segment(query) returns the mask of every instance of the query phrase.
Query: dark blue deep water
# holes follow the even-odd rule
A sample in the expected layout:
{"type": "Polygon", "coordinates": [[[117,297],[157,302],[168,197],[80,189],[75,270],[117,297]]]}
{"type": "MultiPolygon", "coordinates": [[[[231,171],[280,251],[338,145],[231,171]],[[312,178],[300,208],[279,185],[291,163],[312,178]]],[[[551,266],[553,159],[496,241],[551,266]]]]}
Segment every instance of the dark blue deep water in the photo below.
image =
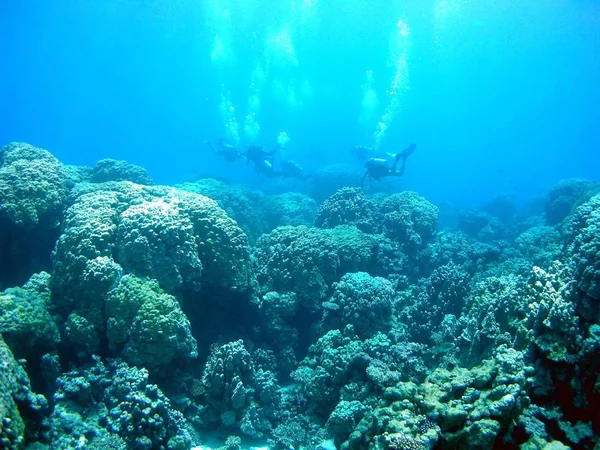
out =
{"type": "Polygon", "coordinates": [[[597,153],[600,143],[600,5],[593,0],[507,1],[350,1],[297,0],[276,2],[265,0],[84,1],[80,0],[24,1],[3,0],[0,6],[0,142],[26,141],[51,151],[66,164],[91,164],[105,156],[143,165],[158,182],[174,182],[208,173],[237,181],[258,182],[242,164],[229,166],[208,155],[198,142],[225,137],[230,143],[276,145],[280,132],[288,135],[287,153],[309,171],[326,164],[348,162],[348,149],[356,145],[377,146],[392,153],[415,141],[419,146],[401,187],[416,190],[432,199],[471,203],[499,194],[532,196],[564,177],[598,177],[597,153]],[[377,137],[378,121],[383,123],[385,132],[377,137]]]}

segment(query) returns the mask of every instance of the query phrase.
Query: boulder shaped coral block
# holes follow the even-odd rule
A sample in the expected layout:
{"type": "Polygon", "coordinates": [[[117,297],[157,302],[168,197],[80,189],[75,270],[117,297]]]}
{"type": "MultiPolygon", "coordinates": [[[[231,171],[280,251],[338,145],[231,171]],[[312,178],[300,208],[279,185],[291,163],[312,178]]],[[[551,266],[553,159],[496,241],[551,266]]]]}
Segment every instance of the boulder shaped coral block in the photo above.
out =
{"type": "Polygon", "coordinates": [[[59,331],[52,318],[46,308],[44,300],[26,289],[18,288],[12,288],[0,293],[0,331],[13,352],[19,358],[28,358],[40,355],[45,352],[55,350],[60,340],[59,331]]]}
{"type": "Polygon", "coordinates": [[[124,346],[124,357],[129,363],[143,366],[152,372],[160,372],[178,363],[197,357],[197,345],[192,335],[189,321],[180,308],[176,299],[163,291],[155,281],[140,278],[127,274],[121,281],[118,287],[109,293],[105,306],[107,321],[107,334],[109,345],[114,349],[124,346]]]}
{"type": "Polygon", "coordinates": [[[183,214],[174,203],[167,203],[161,198],[132,205],[121,213],[117,236],[118,260],[126,272],[135,273],[141,276],[148,276],[156,278],[166,290],[173,292],[184,285],[193,290],[198,290],[201,276],[202,266],[199,255],[198,244],[190,218],[183,214]]]}
{"type": "Polygon", "coordinates": [[[331,300],[326,304],[323,322],[326,327],[328,323],[342,330],[346,325],[353,324],[357,335],[363,339],[371,336],[380,331],[388,331],[391,327],[394,296],[394,291],[390,282],[383,278],[371,276],[363,272],[345,274],[339,282],[334,284],[334,290],[331,300]]]}
{"type": "Polygon", "coordinates": [[[558,224],[566,218],[571,212],[574,207],[589,199],[593,195],[600,191],[600,183],[582,179],[565,179],[558,182],[549,192],[545,204],[546,220],[547,224],[552,225],[558,224]]]}
{"type": "Polygon", "coordinates": [[[33,226],[39,224],[41,220],[49,220],[56,225],[65,206],[68,192],[68,179],[63,166],[50,152],[24,143],[12,143],[0,149],[0,222],[7,221],[12,224],[21,227],[33,226]]]}
{"type": "Polygon", "coordinates": [[[567,253],[575,268],[575,279],[578,287],[588,296],[596,300],[600,300],[600,195],[596,195],[576,209],[567,227],[567,236],[568,242],[567,253]]]}
{"type": "Polygon", "coordinates": [[[153,184],[152,180],[145,168],[132,164],[122,160],[107,159],[103,159],[98,161],[90,171],[90,177],[92,182],[99,183],[110,181],[130,181],[138,184],[149,185],[153,184]]]}
{"type": "Polygon", "coordinates": [[[383,216],[384,234],[391,239],[400,243],[403,250],[410,254],[415,252],[427,245],[432,238],[437,226],[439,214],[438,208],[427,200],[414,192],[407,191],[389,196],[381,203],[380,210],[383,216]]]}
{"type": "Polygon", "coordinates": [[[23,284],[32,273],[42,270],[49,270],[51,265],[51,252],[60,232],[61,219],[66,206],[70,183],[63,165],[47,151],[27,144],[13,143],[0,149],[0,286],[14,286],[23,284]]]}
{"type": "MultiPolygon", "coordinates": [[[[54,253],[54,270],[52,275],[53,307],[65,319],[74,312],[92,326],[101,342],[106,329],[105,302],[108,292],[118,286],[121,279],[127,273],[157,280],[161,288],[173,295],[199,294],[201,288],[234,292],[248,292],[254,282],[247,239],[242,231],[215,202],[201,195],[164,187],[148,187],[125,182],[89,186],[82,190],[66,214],[63,233],[57,243],[54,253]]],[[[161,300],[160,306],[145,305],[143,311],[149,317],[168,312],[169,317],[173,310],[171,301],[161,300]]],[[[130,353],[131,357],[141,350],[137,347],[130,353]]],[[[140,324],[135,326],[139,333],[145,326],[140,324]]],[[[82,347],[92,349],[86,341],[82,347]]],[[[142,356],[136,363],[149,359],[142,356]]],[[[72,337],[84,335],[80,333],[72,333],[72,337]]],[[[151,297],[165,299],[161,295],[151,297]]],[[[133,345],[130,336],[128,345],[133,345]]],[[[82,322],[79,318],[73,324],[82,322]]]]}
{"type": "Polygon", "coordinates": [[[320,206],[315,221],[315,226],[323,228],[333,228],[339,225],[354,225],[361,230],[368,233],[376,232],[380,226],[380,222],[376,207],[362,192],[361,188],[352,188],[346,187],[337,191],[320,206]]]}
{"type": "Polygon", "coordinates": [[[352,226],[341,226],[331,229],[308,228],[304,226],[292,227],[287,226],[278,228],[258,240],[254,253],[258,280],[264,292],[274,291],[281,292],[296,292],[299,303],[311,309],[316,309],[325,298],[333,282],[337,281],[347,272],[366,271],[373,275],[385,275],[401,269],[404,256],[396,250],[390,241],[382,236],[367,234],[352,226]]]}

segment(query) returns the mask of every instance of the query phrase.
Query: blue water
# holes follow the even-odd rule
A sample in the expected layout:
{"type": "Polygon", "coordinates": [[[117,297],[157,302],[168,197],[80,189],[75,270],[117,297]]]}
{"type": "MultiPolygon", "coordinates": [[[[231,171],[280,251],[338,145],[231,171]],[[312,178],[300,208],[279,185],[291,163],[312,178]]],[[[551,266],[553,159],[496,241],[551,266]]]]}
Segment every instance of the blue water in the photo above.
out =
{"type": "Polygon", "coordinates": [[[348,148],[357,145],[378,145],[384,151],[395,152],[415,141],[419,147],[409,161],[401,187],[417,191],[431,200],[478,203],[502,192],[528,198],[566,177],[598,178],[600,139],[600,2],[581,0],[470,1],[296,0],[179,0],[165,1],[1,0],[0,13],[0,144],[22,140],[52,151],[63,163],[93,165],[99,158],[120,158],[146,167],[158,183],[174,183],[206,174],[255,185],[262,183],[245,163],[230,165],[209,153],[199,142],[223,138],[241,146],[256,142],[273,148],[284,131],[289,139],[285,154],[311,172],[326,164],[353,163],[348,148]]]}

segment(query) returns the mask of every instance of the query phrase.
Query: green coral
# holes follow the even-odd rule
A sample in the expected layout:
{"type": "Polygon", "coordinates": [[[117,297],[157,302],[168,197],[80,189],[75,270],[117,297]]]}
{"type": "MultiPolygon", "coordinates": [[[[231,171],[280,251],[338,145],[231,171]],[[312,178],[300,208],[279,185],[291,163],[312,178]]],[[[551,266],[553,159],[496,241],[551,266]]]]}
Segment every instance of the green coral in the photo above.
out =
{"type": "Polygon", "coordinates": [[[380,229],[380,219],[376,205],[372,202],[362,193],[362,189],[345,187],[337,191],[320,206],[315,221],[315,226],[323,228],[333,228],[340,225],[353,225],[364,232],[371,233],[375,232],[380,229]]]}
{"type": "MultiPolygon", "coordinates": [[[[173,294],[184,295],[190,293],[197,296],[202,286],[233,292],[246,293],[252,288],[253,276],[247,239],[239,228],[214,201],[203,196],[160,186],[142,186],[126,182],[98,185],[82,185],[77,188],[75,201],[66,214],[63,233],[58,241],[53,255],[54,267],[52,278],[53,295],[52,306],[65,320],[70,314],[75,313],[70,322],[70,340],[86,336],[79,331],[93,327],[94,333],[102,340],[106,330],[104,307],[107,294],[118,285],[123,275],[128,273],[157,280],[163,289],[173,294]]],[[[82,348],[91,350],[98,346],[87,339],[82,343],[82,348]]],[[[149,310],[147,314],[159,314],[158,310],[149,310]]]]}
{"type": "Polygon", "coordinates": [[[45,398],[32,392],[29,379],[23,367],[17,363],[11,351],[0,334],[0,448],[14,450],[23,449],[27,438],[34,440],[35,436],[27,436],[27,430],[28,421],[40,418],[48,406],[45,398]]]}
{"type": "Polygon", "coordinates": [[[58,328],[46,308],[46,302],[43,296],[36,295],[35,289],[10,288],[0,294],[0,332],[17,358],[28,358],[37,356],[56,349],[60,341],[58,328]]]}
{"type": "Polygon", "coordinates": [[[183,286],[194,291],[199,291],[202,271],[202,264],[200,260],[198,239],[194,234],[192,220],[178,208],[176,204],[159,198],[151,201],[144,201],[132,205],[120,214],[116,245],[117,249],[117,259],[126,272],[156,278],[164,288],[171,292],[176,292],[183,286]]]}
{"type": "Polygon", "coordinates": [[[406,253],[413,254],[427,245],[433,237],[436,230],[439,216],[439,211],[437,207],[423,197],[414,192],[406,191],[396,194],[390,195],[381,202],[380,209],[383,219],[383,231],[385,235],[394,241],[399,242],[406,253]]]}
{"type": "Polygon", "coordinates": [[[299,226],[297,227],[280,227],[261,237],[254,250],[254,256],[258,280],[264,292],[274,291],[281,292],[295,292],[300,303],[312,309],[316,308],[318,304],[326,298],[333,282],[337,281],[345,274],[349,272],[365,271],[373,275],[385,275],[402,271],[403,256],[390,241],[381,236],[365,234],[355,227],[342,226],[331,229],[318,229],[299,226]]]}
{"type": "Polygon", "coordinates": [[[20,449],[24,448],[25,442],[25,426],[13,397],[15,392],[19,389],[19,377],[21,370],[14,358],[10,350],[0,335],[0,438],[0,447],[8,449],[20,449]]]}
{"type": "Polygon", "coordinates": [[[380,331],[389,331],[391,327],[395,293],[390,282],[380,277],[373,277],[363,272],[345,274],[339,282],[333,284],[333,293],[330,300],[324,304],[324,312],[323,323],[325,327],[342,329],[347,325],[352,324],[358,336],[363,339],[371,336],[380,331]]]}
{"type": "Polygon", "coordinates": [[[600,260],[598,256],[600,252],[600,195],[596,195],[587,202],[577,208],[566,227],[567,241],[566,253],[575,269],[574,277],[579,288],[588,296],[596,300],[600,300],[600,260]]]}
{"type": "Polygon", "coordinates": [[[471,449],[489,449],[498,444],[502,432],[530,403],[530,393],[534,369],[527,364],[523,353],[501,345],[493,357],[482,362],[470,370],[462,367],[448,369],[440,367],[434,370],[421,385],[405,382],[386,389],[384,396],[387,405],[378,407],[361,422],[358,429],[369,435],[380,435],[386,433],[401,433],[407,436],[419,437],[428,448],[436,444],[439,438],[437,428],[441,434],[444,444],[452,448],[471,449]],[[422,425],[424,417],[434,417],[439,427],[427,427],[423,429],[422,425]]]}
{"type": "Polygon", "coordinates": [[[53,226],[57,226],[66,203],[69,186],[67,175],[61,163],[47,151],[22,143],[12,143],[0,149],[0,221],[8,221],[11,225],[19,227],[31,227],[39,224],[44,221],[53,226]]]}
{"type": "Polygon", "coordinates": [[[128,363],[142,366],[154,373],[159,373],[181,361],[197,357],[196,342],[192,335],[189,321],[180,308],[176,299],[162,290],[156,281],[143,279],[130,275],[125,275],[117,287],[108,294],[105,305],[105,312],[107,319],[107,328],[106,335],[111,349],[123,348],[123,355],[128,363]]]}
{"type": "Polygon", "coordinates": [[[103,159],[98,161],[90,170],[90,181],[97,183],[101,183],[109,181],[130,181],[138,184],[149,185],[153,184],[151,177],[144,168],[127,162],[122,160],[107,159],[103,159]]]}

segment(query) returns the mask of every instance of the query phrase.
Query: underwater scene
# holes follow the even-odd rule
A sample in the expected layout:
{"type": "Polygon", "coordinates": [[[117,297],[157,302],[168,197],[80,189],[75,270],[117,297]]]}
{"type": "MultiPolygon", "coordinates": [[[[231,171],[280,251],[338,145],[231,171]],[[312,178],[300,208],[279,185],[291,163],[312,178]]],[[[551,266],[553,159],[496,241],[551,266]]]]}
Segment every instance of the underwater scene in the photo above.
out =
{"type": "Polygon", "coordinates": [[[0,0],[0,448],[24,450],[297,450],[600,449],[600,30],[600,2],[588,0],[148,0],[0,0]]]}

